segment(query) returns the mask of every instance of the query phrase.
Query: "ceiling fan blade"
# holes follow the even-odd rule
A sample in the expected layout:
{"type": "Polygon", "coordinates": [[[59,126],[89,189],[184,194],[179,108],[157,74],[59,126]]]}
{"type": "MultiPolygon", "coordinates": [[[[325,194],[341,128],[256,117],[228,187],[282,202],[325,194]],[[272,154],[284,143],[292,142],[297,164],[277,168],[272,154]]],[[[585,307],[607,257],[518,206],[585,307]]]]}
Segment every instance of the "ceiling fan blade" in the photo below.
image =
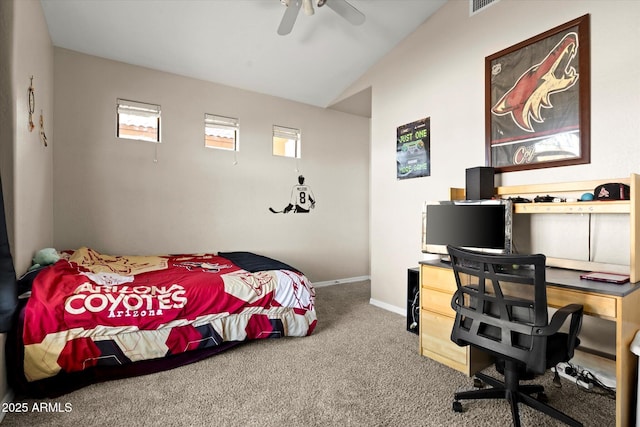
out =
{"type": "Polygon", "coordinates": [[[333,10],[339,15],[354,25],[362,25],[365,21],[365,15],[345,0],[326,0],[326,5],[333,10]]]}
{"type": "Polygon", "coordinates": [[[277,31],[278,35],[285,35],[289,34],[292,30],[297,18],[301,5],[301,0],[290,0],[290,2],[286,9],[280,24],[277,31]]]}

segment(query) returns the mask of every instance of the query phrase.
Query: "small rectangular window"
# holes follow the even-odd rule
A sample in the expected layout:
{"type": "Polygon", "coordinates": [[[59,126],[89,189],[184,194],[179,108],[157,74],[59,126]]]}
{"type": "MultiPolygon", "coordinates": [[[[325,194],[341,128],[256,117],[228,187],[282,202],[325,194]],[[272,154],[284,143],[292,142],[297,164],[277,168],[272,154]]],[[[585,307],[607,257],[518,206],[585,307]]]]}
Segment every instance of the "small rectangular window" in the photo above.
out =
{"type": "Polygon", "coordinates": [[[161,142],[160,135],[160,119],[161,111],[159,105],[145,103],[126,100],[122,99],[117,99],[117,137],[121,138],[148,141],[157,143],[161,142]]]}
{"type": "Polygon", "coordinates": [[[283,127],[274,125],[273,128],[273,155],[275,155],[296,158],[300,158],[301,133],[299,129],[283,127]]]}
{"type": "Polygon", "coordinates": [[[235,151],[239,151],[239,123],[238,119],[210,114],[205,113],[205,147],[222,149],[235,151]]]}

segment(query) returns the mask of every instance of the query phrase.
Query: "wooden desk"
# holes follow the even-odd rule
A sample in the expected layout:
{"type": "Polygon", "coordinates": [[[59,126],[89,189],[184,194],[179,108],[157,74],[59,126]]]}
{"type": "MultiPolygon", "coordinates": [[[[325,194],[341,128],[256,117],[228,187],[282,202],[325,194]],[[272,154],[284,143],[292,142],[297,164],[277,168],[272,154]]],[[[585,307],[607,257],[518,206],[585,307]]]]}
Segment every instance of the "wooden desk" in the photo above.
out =
{"type": "MultiPolygon", "coordinates": [[[[549,268],[546,273],[548,302],[550,307],[558,308],[571,303],[583,304],[584,314],[601,318],[614,322],[616,326],[616,352],[615,359],[616,383],[616,425],[625,427],[630,425],[636,405],[635,398],[637,367],[637,357],[630,351],[630,345],[640,327],[640,283],[620,285],[581,280],[577,271],[549,268]]],[[[449,303],[456,288],[455,279],[451,267],[439,261],[421,261],[420,266],[420,354],[431,358],[471,376],[488,366],[492,362],[487,354],[471,347],[459,347],[449,340],[455,314],[449,303]]]]}

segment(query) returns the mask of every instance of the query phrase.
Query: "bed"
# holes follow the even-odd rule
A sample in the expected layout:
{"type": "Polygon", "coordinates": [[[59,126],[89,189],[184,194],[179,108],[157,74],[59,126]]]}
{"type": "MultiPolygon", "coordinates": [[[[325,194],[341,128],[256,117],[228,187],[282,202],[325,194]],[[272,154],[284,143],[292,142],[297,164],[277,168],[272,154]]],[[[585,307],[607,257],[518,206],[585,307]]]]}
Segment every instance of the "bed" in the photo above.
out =
{"type": "Polygon", "coordinates": [[[36,397],[60,395],[95,382],[150,373],[191,363],[247,341],[288,336],[299,337],[310,335],[316,326],[315,291],[309,280],[298,270],[279,261],[249,252],[229,252],[214,254],[188,254],[157,256],[112,256],[84,247],[74,251],[63,252],[59,261],[32,274],[28,281],[31,296],[21,300],[14,328],[8,339],[7,354],[12,386],[18,393],[36,397]]]}

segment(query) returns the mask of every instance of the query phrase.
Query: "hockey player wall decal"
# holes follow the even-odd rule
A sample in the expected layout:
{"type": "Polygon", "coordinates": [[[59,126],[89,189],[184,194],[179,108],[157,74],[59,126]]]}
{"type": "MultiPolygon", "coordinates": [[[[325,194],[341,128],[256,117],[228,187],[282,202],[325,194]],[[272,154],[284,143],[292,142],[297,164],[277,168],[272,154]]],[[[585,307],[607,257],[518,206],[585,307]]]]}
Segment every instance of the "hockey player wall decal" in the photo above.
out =
{"type": "Polygon", "coordinates": [[[308,213],[311,209],[315,208],[315,197],[310,187],[304,184],[305,180],[304,176],[300,175],[298,178],[298,185],[294,185],[292,189],[290,201],[288,205],[284,209],[279,211],[270,207],[269,210],[273,213],[288,213],[292,211],[295,213],[308,213]]]}

